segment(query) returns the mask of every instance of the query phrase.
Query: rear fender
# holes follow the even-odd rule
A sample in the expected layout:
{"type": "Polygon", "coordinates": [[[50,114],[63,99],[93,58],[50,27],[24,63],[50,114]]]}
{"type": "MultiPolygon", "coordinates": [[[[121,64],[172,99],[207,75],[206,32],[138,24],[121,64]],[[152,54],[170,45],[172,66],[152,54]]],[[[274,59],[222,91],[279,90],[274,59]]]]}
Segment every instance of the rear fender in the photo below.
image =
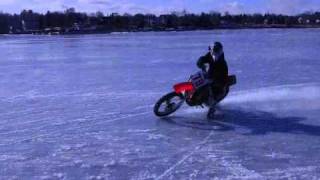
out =
{"type": "Polygon", "coordinates": [[[179,94],[182,93],[182,94],[186,92],[193,91],[194,89],[194,87],[192,83],[190,82],[183,82],[185,83],[181,83],[174,85],[173,89],[174,87],[175,92],[179,94]]]}
{"type": "Polygon", "coordinates": [[[229,76],[228,77],[227,82],[227,86],[232,86],[236,84],[237,83],[237,79],[235,75],[231,75],[229,76]]]}

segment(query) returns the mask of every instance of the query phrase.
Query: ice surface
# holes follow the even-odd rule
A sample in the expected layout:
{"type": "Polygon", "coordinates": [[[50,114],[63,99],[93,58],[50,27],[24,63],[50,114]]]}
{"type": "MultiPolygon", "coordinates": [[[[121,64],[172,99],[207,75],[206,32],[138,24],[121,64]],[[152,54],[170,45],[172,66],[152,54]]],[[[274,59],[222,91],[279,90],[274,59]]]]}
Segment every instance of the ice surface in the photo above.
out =
{"type": "Polygon", "coordinates": [[[218,30],[214,31],[138,33],[74,36],[0,36],[0,179],[320,179],[320,160],[319,156],[320,142],[320,63],[319,58],[320,38],[318,29],[271,29],[267,30],[218,30]],[[198,57],[206,52],[207,46],[217,40],[223,42],[230,72],[237,75],[238,84],[232,88],[228,97],[220,104],[215,121],[206,121],[206,109],[188,107],[184,105],[179,111],[170,117],[159,119],[153,115],[152,108],[158,98],[170,91],[174,83],[185,81],[189,75],[197,71],[195,63],[198,57]]]}

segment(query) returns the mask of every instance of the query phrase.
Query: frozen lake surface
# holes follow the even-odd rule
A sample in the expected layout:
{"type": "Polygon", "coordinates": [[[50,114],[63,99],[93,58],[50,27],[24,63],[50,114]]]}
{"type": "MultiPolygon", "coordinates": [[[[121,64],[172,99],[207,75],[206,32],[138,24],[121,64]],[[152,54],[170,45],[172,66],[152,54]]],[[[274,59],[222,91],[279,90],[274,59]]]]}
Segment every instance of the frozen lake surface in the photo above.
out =
{"type": "Polygon", "coordinates": [[[101,35],[69,36],[0,36],[0,179],[181,179],[320,179],[320,29],[270,30],[219,30],[215,31],[136,33],[101,35]],[[195,63],[199,56],[204,54],[214,41],[221,41],[225,47],[225,52],[231,74],[237,74],[238,84],[232,88],[228,97],[221,104],[215,121],[206,121],[206,110],[185,106],[172,116],[162,119],[155,117],[152,110],[154,103],[163,95],[171,91],[172,84],[186,80],[197,69],[195,63]]]}

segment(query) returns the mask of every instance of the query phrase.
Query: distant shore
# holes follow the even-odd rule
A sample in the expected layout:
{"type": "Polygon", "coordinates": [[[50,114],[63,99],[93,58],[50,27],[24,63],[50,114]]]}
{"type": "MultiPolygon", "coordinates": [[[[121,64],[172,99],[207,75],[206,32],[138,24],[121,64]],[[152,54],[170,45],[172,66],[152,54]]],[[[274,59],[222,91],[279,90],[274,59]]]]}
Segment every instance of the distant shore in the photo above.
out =
{"type": "Polygon", "coordinates": [[[227,29],[245,29],[280,28],[320,28],[320,12],[305,13],[296,15],[268,14],[240,14],[232,15],[227,12],[223,14],[216,12],[203,13],[195,14],[184,11],[180,12],[173,12],[169,14],[156,15],[152,14],[124,14],[112,13],[105,16],[102,12],[98,12],[91,14],[77,12],[73,7],[63,12],[48,12],[44,14],[38,13],[31,10],[24,10],[19,14],[0,13],[0,34],[32,34],[43,35],[88,34],[96,34],[118,32],[147,32],[154,31],[158,32],[167,31],[183,31],[204,30],[227,29]]]}
{"type": "Polygon", "coordinates": [[[86,29],[74,31],[70,31],[62,29],[60,30],[51,29],[41,30],[32,31],[32,30],[24,32],[14,33],[8,33],[11,35],[25,35],[29,34],[34,35],[69,35],[90,34],[108,34],[115,33],[136,32],[168,32],[191,31],[212,30],[227,30],[248,29],[303,29],[316,28],[320,28],[320,25],[290,25],[292,26],[277,24],[273,24],[275,25],[249,25],[227,26],[223,26],[212,28],[159,28],[151,29],[153,28],[145,29],[122,29],[111,31],[107,31],[91,29],[86,29]]]}

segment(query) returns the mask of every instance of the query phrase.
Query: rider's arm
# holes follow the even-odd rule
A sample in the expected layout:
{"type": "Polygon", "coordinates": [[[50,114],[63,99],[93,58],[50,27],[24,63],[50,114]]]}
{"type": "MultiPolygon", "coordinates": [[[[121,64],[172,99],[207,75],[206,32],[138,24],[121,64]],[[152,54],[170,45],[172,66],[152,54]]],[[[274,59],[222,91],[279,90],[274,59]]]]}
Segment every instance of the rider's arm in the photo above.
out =
{"type": "Polygon", "coordinates": [[[207,69],[206,68],[205,64],[209,63],[209,59],[210,60],[207,56],[208,56],[208,54],[204,56],[202,56],[198,59],[197,64],[198,68],[202,69],[203,70],[207,69]]]}

